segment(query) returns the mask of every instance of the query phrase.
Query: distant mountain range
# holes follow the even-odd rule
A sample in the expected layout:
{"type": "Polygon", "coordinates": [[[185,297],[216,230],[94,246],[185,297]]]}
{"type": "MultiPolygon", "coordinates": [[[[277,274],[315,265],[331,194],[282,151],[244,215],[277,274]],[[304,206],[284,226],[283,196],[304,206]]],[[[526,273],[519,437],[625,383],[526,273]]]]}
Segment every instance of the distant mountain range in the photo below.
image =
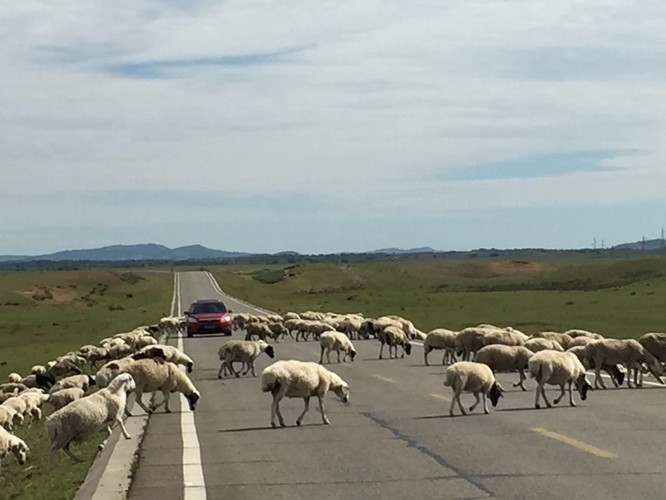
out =
{"type": "Polygon", "coordinates": [[[384,254],[397,255],[408,254],[431,253],[435,253],[438,251],[430,247],[423,247],[408,249],[391,248],[384,248],[364,253],[379,254],[384,254]]]}

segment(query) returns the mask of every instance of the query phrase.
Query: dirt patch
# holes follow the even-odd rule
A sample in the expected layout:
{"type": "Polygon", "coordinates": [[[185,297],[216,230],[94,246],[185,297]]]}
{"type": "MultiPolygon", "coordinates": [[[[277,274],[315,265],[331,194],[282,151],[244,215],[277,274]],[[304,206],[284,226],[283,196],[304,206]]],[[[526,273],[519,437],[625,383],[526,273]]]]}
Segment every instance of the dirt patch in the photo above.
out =
{"type": "Polygon", "coordinates": [[[67,303],[75,301],[77,297],[75,293],[71,291],[58,288],[54,289],[43,287],[37,287],[30,289],[17,291],[19,294],[28,299],[39,302],[40,301],[48,301],[54,303],[67,303]]]}
{"type": "Polygon", "coordinates": [[[516,274],[531,275],[531,276],[541,274],[545,269],[545,264],[526,261],[514,260],[512,261],[503,261],[490,263],[488,267],[492,273],[499,276],[506,275],[514,275],[516,274]]]}

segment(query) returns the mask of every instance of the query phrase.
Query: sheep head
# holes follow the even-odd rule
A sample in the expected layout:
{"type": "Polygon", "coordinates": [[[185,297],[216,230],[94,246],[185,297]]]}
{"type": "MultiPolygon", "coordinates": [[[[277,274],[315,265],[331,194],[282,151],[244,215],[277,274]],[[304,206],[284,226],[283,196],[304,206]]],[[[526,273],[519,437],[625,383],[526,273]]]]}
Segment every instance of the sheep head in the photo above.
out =
{"type": "Polygon", "coordinates": [[[17,437],[13,436],[10,445],[10,449],[16,458],[19,465],[24,465],[27,457],[27,453],[30,451],[28,447],[25,442],[21,439],[17,437]]]}
{"type": "Polygon", "coordinates": [[[264,351],[271,359],[274,358],[275,355],[273,346],[269,345],[266,345],[264,349],[264,351]]]}
{"type": "Polygon", "coordinates": [[[490,399],[493,407],[497,406],[499,399],[503,397],[503,389],[499,383],[496,380],[491,387],[489,394],[490,399]]]}
{"type": "Polygon", "coordinates": [[[191,411],[195,411],[196,407],[197,404],[200,398],[200,393],[195,389],[192,393],[185,395],[189,405],[189,407],[191,411]]]}

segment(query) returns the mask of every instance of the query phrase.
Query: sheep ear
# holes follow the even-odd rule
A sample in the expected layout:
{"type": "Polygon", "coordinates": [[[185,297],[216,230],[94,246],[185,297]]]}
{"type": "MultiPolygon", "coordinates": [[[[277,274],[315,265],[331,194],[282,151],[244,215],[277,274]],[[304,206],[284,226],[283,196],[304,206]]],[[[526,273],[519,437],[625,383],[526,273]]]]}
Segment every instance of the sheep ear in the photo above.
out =
{"type": "Polygon", "coordinates": [[[107,366],[107,367],[112,370],[116,370],[120,368],[118,364],[116,363],[112,363],[107,366]]]}

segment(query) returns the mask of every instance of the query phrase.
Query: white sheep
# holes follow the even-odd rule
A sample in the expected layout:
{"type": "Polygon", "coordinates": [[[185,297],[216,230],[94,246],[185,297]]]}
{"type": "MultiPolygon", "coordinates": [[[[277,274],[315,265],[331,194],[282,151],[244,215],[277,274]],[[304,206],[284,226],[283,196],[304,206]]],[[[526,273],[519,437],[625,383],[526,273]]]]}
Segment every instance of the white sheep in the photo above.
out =
{"type": "Polygon", "coordinates": [[[497,344],[485,346],[476,353],[474,361],[478,363],[483,363],[489,366],[494,372],[503,371],[519,371],[519,382],[513,384],[513,387],[519,387],[526,392],[526,387],[524,386],[525,372],[528,368],[529,359],[533,356],[533,352],[523,346],[512,346],[497,344]]]}
{"type": "Polygon", "coordinates": [[[565,350],[558,341],[544,338],[530,338],[523,346],[536,353],[545,350],[551,350],[561,352],[565,350]]]}
{"type": "Polygon", "coordinates": [[[156,344],[144,347],[137,353],[132,356],[134,360],[153,358],[157,357],[169,362],[179,365],[184,365],[190,374],[193,370],[194,362],[191,358],[174,346],[161,344],[156,344]]]}
{"type": "Polygon", "coordinates": [[[458,355],[465,361],[472,359],[476,352],[484,346],[484,339],[491,329],[491,328],[481,325],[478,327],[469,327],[464,329],[459,332],[455,339],[455,348],[458,355]]]}
{"type": "Polygon", "coordinates": [[[405,354],[410,355],[411,351],[411,344],[407,336],[402,329],[396,326],[389,326],[378,332],[377,337],[380,342],[380,346],[379,359],[382,359],[384,346],[386,343],[389,347],[389,359],[397,358],[397,352],[398,346],[403,346],[402,358],[405,354]]]}
{"type": "MultiPolygon", "coordinates": [[[[174,392],[179,392],[183,394],[188,402],[190,410],[194,411],[197,403],[200,398],[200,394],[185,373],[176,365],[158,358],[138,360],[120,365],[109,364],[108,369],[112,372],[130,374],[135,381],[136,402],[146,413],[151,413],[158,408],[163,405],[167,413],[171,412],[169,405],[170,395],[174,392]],[[142,400],[143,392],[156,392],[157,390],[163,393],[163,400],[153,405],[150,409],[145,406],[142,400]]],[[[130,417],[130,411],[126,408],[125,413],[130,417]]]]}
{"type": "Polygon", "coordinates": [[[131,356],[130,356],[117,360],[113,360],[108,362],[104,365],[96,372],[95,377],[96,385],[100,388],[106,387],[120,371],[122,367],[123,367],[134,362],[131,356]],[[113,365],[113,369],[109,368],[113,365]]]}
{"type": "Polygon", "coordinates": [[[13,372],[8,375],[8,382],[13,383],[17,383],[21,382],[22,378],[20,374],[13,372]]]}
{"type": "Polygon", "coordinates": [[[279,361],[264,369],[261,378],[261,388],[263,392],[270,392],[273,396],[273,401],[271,407],[271,427],[276,428],[275,418],[276,414],[282,427],[286,425],[279,409],[279,402],[284,398],[304,398],[304,409],[295,423],[300,426],[303,418],[309,408],[309,401],[312,396],[317,397],[322,418],[324,424],[330,425],[323,403],[323,397],[328,391],[332,391],[340,398],[343,403],[348,403],[350,399],[350,392],[349,385],[336,374],[316,363],[289,360],[287,361],[279,361]]]}
{"type": "Polygon", "coordinates": [[[24,465],[28,454],[30,450],[26,443],[20,438],[12,434],[2,427],[0,427],[0,464],[7,454],[13,453],[19,465],[24,465]]]}
{"type": "Polygon", "coordinates": [[[449,412],[450,416],[453,416],[455,403],[457,402],[462,414],[466,416],[466,412],[461,403],[460,396],[461,392],[473,393],[477,401],[469,408],[470,412],[474,410],[480,401],[479,394],[483,397],[484,414],[490,413],[487,405],[486,394],[490,397],[493,408],[497,405],[499,398],[503,396],[503,390],[501,386],[497,381],[492,371],[487,365],[480,363],[465,361],[460,361],[448,367],[443,384],[452,388],[454,395],[452,399],[449,412]]]}
{"type": "Polygon", "coordinates": [[[81,399],[84,395],[84,390],[80,388],[76,387],[62,389],[53,393],[48,396],[48,403],[52,405],[56,410],[58,410],[77,400],[81,399]]]}
{"type": "Polygon", "coordinates": [[[453,363],[455,360],[455,339],[457,335],[457,332],[442,328],[437,328],[429,332],[423,342],[424,356],[425,365],[428,366],[428,354],[433,350],[444,349],[445,353],[442,360],[442,364],[453,363]]]}
{"type": "MultiPolygon", "coordinates": [[[[612,382],[616,388],[622,385],[624,380],[625,374],[619,367],[617,364],[605,364],[600,368],[610,376],[612,382]]],[[[585,347],[587,344],[584,345],[575,345],[566,351],[574,354],[583,364],[586,369],[593,369],[595,365],[587,366],[584,357],[585,347]]],[[[594,343],[594,340],[587,337],[578,337],[573,340],[582,339],[587,339],[594,343]]],[[[598,389],[601,388],[595,379],[594,389],[598,389]]]]}
{"type": "Polygon", "coordinates": [[[551,331],[544,331],[535,333],[531,337],[532,339],[537,338],[541,338],[546,339],[557,342],[561,346],[563,351],[571,347],[572,337],[566,333],[562,333],[551,331]]]}
{"type": "Polygon", "coordinates": [[[0,404],[0,426],[11,432],[13,429],[14,424],[21,425],[23,422],[23,415],[17,411],[17,409],[12,406],[5,406],[3,401],[3,404],[0,404]]]}
{"type": "Polygon", "coordinates": [[[340,363],[340,351],[344,352],[343,362],[347,360],[348,355],[353,363],[356,353],[356,351],[349,337],[344,333],[337,331],[329,331],[327,332],[323,332],[320,336],[320,344],[321,350],[319,363],[322,364],[323,360],[324,352],[326,352],[327,361],[330,365],[330,351],[333,350],[337,352],[337,362],[340,363]]]}
{"type": "Polygon", "coordinates": [[[660,376],[664,370],[658,360],[644,347],[637,341],[633,339],[604,339],[588,344],[584,349],[584,362],[586,366],[595,367],[595,386],[598,382],[605,390],[606,387],[600,375],[600,371],[604,365],[617,364],[623,364],[627,370],[627,386],[632,388],[631,379],[631,372],[634,371],[634,382],[638,387],[642,387],[643,375],[641,366],[644,362],[648,369],[659,382],[663,383],[660,376]]]}
{"type": "Polygon", "coordinates": [[[648,351],[662,363],[666,363],[666,333],[646,333],[638,339],[639,343],[645,347],[648,351]]]}
{"type": "Polygon", "coordinates": [[[64,389],[77,387],[83,389],[84,392],[88,390],[90,386],[95,385],[95,378],[94,376],[82,374],[83,375],[76,375],[67,377],[57,382],[49,389],[49,393],[53,393],[64,389]]]}
{"type": "MultiPolygon", "coordinates": [[[[122,421],[122,416],[126,406],[127,392],[134,390],[135,385],[131,376],[127,374],[122,374],[117,377],[105,388],[78,400],[51,414],[46,420],[45,424],[51,443],[51,464],[53,464],[58,451],[63,450],[75,462],[81,461],[70,449],[71,443],[83,441],[105,427],[108,422],[114,422],[118,424],[126,440],[131,438],[122,421]]],[[[109,434],[111,434],[111,428],[107,427],[109,434]]]]}
{"type": "Polygon", "coordinates": [[[555,399],[553,403],[558,404],[565,394],[565,385],[568,384],[569,402],[572,407],[576,406],[573,399],[572,385],[575,384],[582,400],[586,399],[588,391],[591,387],[586,378],[586,371],[582,363],[573,353],[550,350],[544,350],[534,354],[529,362],[529,374],[537,383],[535,399],[535,408],[540,409],[540,394],[550,409],[552,406],[545,393],[545,384],[560,385],[561,395],[555,399]]]}
{"type": "Polygon", "coordinates": [[[219,358],[222,362],[218,374],[218,379],[222,378],[222,375],[228,371],[238,377],[240,370],[237,373],[233,368],[233,362],[237,361],[243,363],[241,370],[245,367],[244,376],[251,370],[253,377],[256,377],[254,362],[259,355],[264,351],[270,358],[274,358],[274,348],[262,340],[256,341],[233,340],[227,342],[219,348],[218,353],[219,358]]]}

